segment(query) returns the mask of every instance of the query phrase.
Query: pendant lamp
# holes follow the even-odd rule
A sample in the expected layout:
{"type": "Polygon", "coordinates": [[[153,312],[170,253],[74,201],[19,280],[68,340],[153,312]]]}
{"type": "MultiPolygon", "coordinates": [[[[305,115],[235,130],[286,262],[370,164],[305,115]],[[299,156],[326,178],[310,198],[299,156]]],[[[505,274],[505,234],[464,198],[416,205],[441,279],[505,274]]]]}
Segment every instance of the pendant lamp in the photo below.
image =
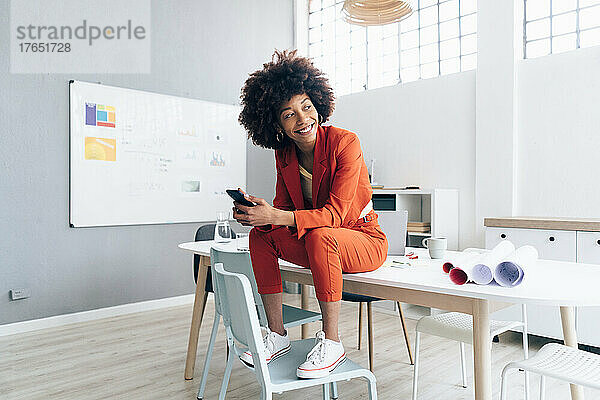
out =
{"type": "Polygon", "coordinates": [[[342,11],[345,21],[351,24],[366,26],[370,26],[385,25],[395,23],[409,17],[414,12],[409,0],[345,0],[342,11]]]}

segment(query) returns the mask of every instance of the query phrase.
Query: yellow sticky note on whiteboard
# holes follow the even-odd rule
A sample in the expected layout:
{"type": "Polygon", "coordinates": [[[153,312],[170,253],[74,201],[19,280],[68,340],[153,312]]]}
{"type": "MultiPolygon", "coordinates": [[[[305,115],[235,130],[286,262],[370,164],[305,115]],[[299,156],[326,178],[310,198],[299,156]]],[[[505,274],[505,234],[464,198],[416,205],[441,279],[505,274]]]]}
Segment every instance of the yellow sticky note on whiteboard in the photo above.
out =
{"type": "Polygon", "coordinates": [[[116,139],[104,138],[89,137],[85,137],[85,159],[88,160],[113,161],[116,161],[116,139]]]}

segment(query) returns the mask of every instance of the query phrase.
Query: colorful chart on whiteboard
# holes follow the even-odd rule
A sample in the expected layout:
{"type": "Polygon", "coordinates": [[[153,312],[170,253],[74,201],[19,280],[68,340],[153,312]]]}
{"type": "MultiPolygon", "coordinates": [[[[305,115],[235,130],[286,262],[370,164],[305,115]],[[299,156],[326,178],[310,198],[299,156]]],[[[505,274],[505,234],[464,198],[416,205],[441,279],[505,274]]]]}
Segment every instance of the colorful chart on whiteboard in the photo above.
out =
{"type": "Polygon", "coordinates": [[[213,221],[217,211],[227,211],[232,205],[224,189],[232,187],[245,187],[246,171],[246,135],[237,120],[240,110],[239,106],[229,105],[78,81],[70,81],[70,225],[77,227],[213,221]]]}

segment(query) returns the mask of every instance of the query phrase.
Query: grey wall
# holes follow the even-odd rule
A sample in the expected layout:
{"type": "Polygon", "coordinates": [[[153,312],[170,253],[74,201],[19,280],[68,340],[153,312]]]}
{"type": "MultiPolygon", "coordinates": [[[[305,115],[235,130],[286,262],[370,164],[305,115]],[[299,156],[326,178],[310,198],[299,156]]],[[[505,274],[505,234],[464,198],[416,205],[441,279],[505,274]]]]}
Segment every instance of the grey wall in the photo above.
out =
{"type": "MultiPolygon", "coordinates": [[[[238,102],[241,87],[248,74],[269,60],[274,48],[284,49],[293,47],[293,4],[291,0],[229,1],[152,1],[152,57],[151,74],[142,75],[112,74],[41,74],[21,75],[9,73],[9,5],[4,0],[0,5],[0,70],[0,222],[0,324],[8,323],[116,305],[193,293],[194,288],[191,270],[191,256],[177,249],[177,243],[192,240],[198,224],[186,224],[70,229],[68,225],[68,79],[76,79],[232,104],[238,102]],[[9,302],[8,289],[30,287],[32,295],[29,299],[9,302]]],[[[272,169],[272,153],[251,148],[248,157],[249,168],[272,169]]],[[[249,173],[248,187],[252,192],[272,196],[273,189],[258,176],[249,173]]]]}

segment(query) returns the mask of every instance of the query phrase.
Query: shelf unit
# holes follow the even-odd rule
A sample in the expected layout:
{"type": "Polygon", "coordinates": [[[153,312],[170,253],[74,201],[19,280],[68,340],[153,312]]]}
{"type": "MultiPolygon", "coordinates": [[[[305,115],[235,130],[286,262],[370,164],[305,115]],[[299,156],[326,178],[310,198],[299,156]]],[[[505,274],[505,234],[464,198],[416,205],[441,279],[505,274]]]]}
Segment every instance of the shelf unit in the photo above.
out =
{"type": "MultiPolygon", "coordinates": [[[[421,242],[425,237],[447,237],[449,250],[457,250],[459,245],[458,240],[459,227],[458,214],[458,189],[414,189],[385,188],[373,190],[373,208],[379,216],[382,227],[393,217],[393,213],[403,210],[407,210],[409,214],[409,221],[422,222],[430,222],[432,231],[428,233],[420,232],[408,232],[407,246],[416,247],[422,247],[421,242]]],[[[389,236],[387,240],[395,240],[389,236]]]]}

